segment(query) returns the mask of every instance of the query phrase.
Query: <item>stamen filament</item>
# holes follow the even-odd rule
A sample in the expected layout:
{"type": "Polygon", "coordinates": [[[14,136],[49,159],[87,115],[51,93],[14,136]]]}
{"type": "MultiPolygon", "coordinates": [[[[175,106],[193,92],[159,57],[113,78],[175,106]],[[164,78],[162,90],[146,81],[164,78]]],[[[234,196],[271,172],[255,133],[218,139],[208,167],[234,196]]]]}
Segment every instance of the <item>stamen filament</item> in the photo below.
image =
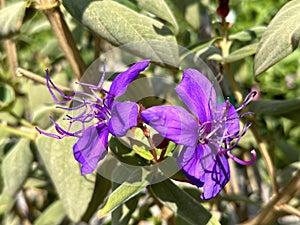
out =
{"type": "Polygon", "coordinates": [[[251,150],[252,157],[249,161],[245,161],[240,159],[235,156],[229,151],[227,153],[228,156],[236,162],[242,165],[249,165],[254,163],[256,159],[256,152],[253,148],[253,150],[251,150]]]}

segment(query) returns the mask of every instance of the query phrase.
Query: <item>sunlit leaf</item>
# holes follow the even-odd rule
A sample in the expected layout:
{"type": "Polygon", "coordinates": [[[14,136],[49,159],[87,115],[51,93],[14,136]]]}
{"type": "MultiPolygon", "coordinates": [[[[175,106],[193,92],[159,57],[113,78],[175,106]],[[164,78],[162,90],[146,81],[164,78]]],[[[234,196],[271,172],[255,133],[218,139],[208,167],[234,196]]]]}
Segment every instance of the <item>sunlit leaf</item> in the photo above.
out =
{"type": "Polygon", "coordinates": [[[137,167],[137,168],[134,172],[129,175],[127,170],[126,172],[121,166],[120,168],[116,168],[116,171],[114,171],[115,177],[116,175],[115,180],[123,180],[123,181],[110,195],[105,204],[98,212],[98,218],[102,218],[128,200],[132,198],[141,192],[149,183],[146,179],[147,171],[145,170],[141,167],[137,167]]]}
{"type": "Polygon", "coordinates": [[[7,193],[2,193],[0,197],[0,214],[3,214],[11,210],[15,202],[15,197],[12,197],[6,194],[7,193]]]}
{"type": "Polygon", "coordinates": [[[212,217],[211,213],[206,209],[198,202],[174,184],[171,180],[168,179],[164,181],[150,186],[153,193],[161,202],[181,217],[192,225],[221,224],[213,217],[212,217]]]}
{"type": "Polygon", "coordinates": [[[137,209],[137,205],[140,197],[140,195],[137,195],[132,198],[128,200],[123,204],[121,205],[116,209],[112,212],[112,225],[125,225],[129,224],[129,221],[132,217],[133,212],[137,209]]]}
{"type": "Polygon", "coordinates": [[[254,43],[241,48],[229,54],[227,57],[223,58],[224,62],[228,63],[233,62],[246,58],[248,56],[254,55],[257,49],[258,44],[256,43],[254,43]]]}
{"type": "Polygon", "coordinates": [[[109,146],[111,150],[118,159],[122,162],[123,162],[127,164],[139,166],[148,164],[148,161],[144,158],[137,154],[130,148],[117,138],[115,137],[111,137],[109,142],[109,146]]]}
{"type": "Polygon", "coordinates": [[[10,5],[0,10],[0,28],[1,26],[0,33],[0,38],[7,38],[15,34],[19,33],[21,27],[25,16],[26,8],[26,1],[21,1],[10,5]]]}
{"type": "MultiPolygon", "coordinates": [[[[109,193],[109,192],[111,189],[111,181],[105,177],[101,176],[98,172],[96,175],[95,191],[91,200],[88,208],[83,217],[83,221],[89,221],[91,218],[95,213],[99,207],[104,201],[109,193]]],[[[102,163],[99,169],[98,167],[98,171],[102,169],[101,166],[104,166],[102,163]]],[[[112,163],[108,161],[107,161],[105,162],[112,163]]],[[[112,164],[108,165],[111,166],[111,165],[112,164]]]]}
{"type": "Polygon", "coordinates": [[[138,4],[141,8],[146,10],[171,24],[174,28],[175,29],[175,33],[177,33],[179,28],[176,20],[172,12],[167,4],[164,0],[139,0],[138,3],[138,4]]]}
{"type": "MultiPolygon", "coordinates": [[[[76,140],[77,139],[66,138],[59,140],[41,135],[37,140],[38,151],[53,182],[67,214],[72,221],[77,222],[81,219],[87,208],[92,197],[95,183],[95,175],[91,174],[91,175],[82,176],[80,173],[80,167],[77,161],[74,159],[72,147],[76,140]]],[[[48,132],[56,132],[52,127],[48,132]]]]}
{"type": "Polygon", "coordinates": [[[12,197],[16,195],[17,193],[22,187],[26,179],[31,168],[31,165],[33,160],[33,156],[29,146],[30,142],[29,139],[24,138],[19,141],[11,150],[5,157],[2,164],[2,172],[4,183],[4,191],[2,191],[12,197]]]}
{"type": "Polygon", "coordinates": [[[138,13],[117,2],[105,0],[103,1],[96,1],[88,0],[83,2],[78,0],[62,0],[63,4],[73,17],[79,20],[83,24],[111,43],[118,46],[132,43],[136,43],[135,45],[123,46],[126,50],[143,57],[151,59],[154,61],[162,61],[169,64],[176,65],[178,60],[178,52],[176,40],[171,30],[160,22],[144,15],[138,13]]]}
{"type": "Polygon", "coordinates": [[[132,147],[134,152],[143,158],[144,158],[148,160],[153,160],[153,156],[150,152],[150,151],[145,148],[145,146],[143,146],[133,145],[132,147]]]}
{"type": "Polygon", "coordinates": [[[257,52],[255,57],[254,68],[255,74],[256,76],[260,74],[282,59],[290,54],[299,46],[300,36],[300,26],[299,22],[300,12],[300,0],[293,0],[284,5],[281,9],[272,20],[267,28],[260,41],[257,52]]]}
{"type": "Polygon", "coordinates": [[[232,40],[245,41],[249,41],[253,40],[257,38],[260,38],[262,34],[263,34],[266,29],[266,27],[264,26],[257,26],[259,27],[255,27],[245,30],[241,31],[237,33],[229,35],[229,39],[232,40]]]}
{"type": "Polygon", "coordinates": [[[39,217],[35,220],[34,225],[57,225],[61,224],[62,221],[66,215],[65,211],[61,202],[61,201],[58,200],[53,203],[45,210],[43,212],[39,217]]]}

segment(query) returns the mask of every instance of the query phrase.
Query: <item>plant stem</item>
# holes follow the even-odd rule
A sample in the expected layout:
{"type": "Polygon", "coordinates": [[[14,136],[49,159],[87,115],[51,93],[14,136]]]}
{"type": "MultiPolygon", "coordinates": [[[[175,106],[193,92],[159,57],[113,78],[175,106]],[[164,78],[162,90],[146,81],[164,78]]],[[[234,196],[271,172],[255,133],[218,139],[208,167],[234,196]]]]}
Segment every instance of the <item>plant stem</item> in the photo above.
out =
{"type": "Polygon", "coordinates": [[[4,123],[0,121],[0,129],[9,133],[19,136],[23,137],[28,138],[31,140],[35,140],[37,135],[37,132],[30,132],[33,130],[28,131],[28,129],[24,130],[26,129],[22,130],[22,129],[9,126],[4,123]]]}
{"type": "MultiPolygon", "coordinates": [[[[272,185],[273,193],[277,194],[278,190],[278,186],[276,181],[275,170],[270,156],[267,150],[266,146],[260,137],[255,127],[256,126],[251,126],[251,130],[255,139],[256,139],[260,151],[266,164],[268,172],[270,176],[272,181],[272,185]]],[[[233,90],[234,95],[240,106],[243,102],[243,98],[241,93],[235,80],[231,69],[230,64],[224,62],[223,67],[225,70],[231,86],[233,90]]],[[[222,41],[220,43],[220,47],[222,50],[222,56],[225,57],[229,55],[229,51],[231,44],[231,42],[227,40],[227,37],[224,37],[222,41]]]]}
{"type": "Polygon", "coordinates": [[[78,79],[79,81],[86,69],[86,66],[80,54],[70,30],[65,21],[62,13],[59,7],[59,1],[55,0],[39,0],[38,3],[39,5],[35,7],[40,10],[45,14],[51,25],[53,31],[63,52],[64,52],[67,59],[77,79],[78,79]]]}
{"type": "Polygon", "coordinates": [[[25,119],[24,119],[20,117],[16,114],[13,112],[9,111],[9,114],[15,118],[16,119],[17,119],[20,124],[30,129],[35,129],[35,126],[25,119]]]}
{"type": "Polygon", "coordinates": [[[278,185],[276,179],[276,175],[274,166],[269,153],[265,144],[260,137],[260,136],[255,126],[251,126],[250,128],[254,137],[255,138],[259,149],[266,164],[267,169],[268,171],[269,176],[270,174],[271,180],[273,193],[276,194],[278,193],[278,185]]]}
{"type": "Polygon", "coordinates": [[[98,34],[94,33],[93,32],[94,42],[94,60],[97,60],[99,58],[101,51],[101,38],[98,34]]]}
{"type": "MultiPolygon", "coordinates": [[[[30,71],[26,70],[22,68],[17,68],[16,72],[17,76],[23,76],[28,78],[36,82],[41,84],[46,85],[46,79],[37,74],[34,73],[30,71]]],[[[63,92],[67,94],[73,92],[72,90],[66,87],[59,85],[56,84],[57,87],[63,92]]],[[[53,88],[52,85],[51,88],[53,88]]]]}
{"type": "MultiPolygon", "coordinates": [[[[18,65],[18,63],[17,52],[15,43],[11,40],[8,39],[3,41],[3,45],[7,56],[7,61],[11,75],[12,80],[14,80],[16,76],[16,72],[15,71],[18,65]]],[[[5,0],[2,0],[1,2],[1,6],[0,8],[4,8],[5,6],[5,0]]]]}
{"type": "Polygon", "coordinates": [[[154,161],[154,162],[158,162],[158,159],[156,151],[155,146],[151,137],[149,129],[144,125],[141,125],[140,128],[141,128],[143,132],[145,137],[146,137],[150,147],[152,155],[153,155],[154,161]]]}

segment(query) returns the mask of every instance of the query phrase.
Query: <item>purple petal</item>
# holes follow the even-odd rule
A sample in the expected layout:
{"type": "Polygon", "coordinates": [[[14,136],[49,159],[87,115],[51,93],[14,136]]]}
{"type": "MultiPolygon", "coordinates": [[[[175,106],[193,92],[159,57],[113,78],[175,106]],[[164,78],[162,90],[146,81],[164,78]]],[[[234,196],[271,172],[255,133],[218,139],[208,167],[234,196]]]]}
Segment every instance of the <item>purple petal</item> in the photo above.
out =
{"type": "Polygon", "coordinates": [[[115,98],[125,93],[126,90],[128,85],[134,80],[138,77],[139,73],[143,71],[149,65],[150,61],[148,60],[144,60],[139,62],[138,62],[125,71],[116,76],[116,77],[113,81],[110,88],[109,93],[108,99],[110,104],[112,100],[112,98],[115,98]]]}
{"type": "Polygon", "coordinates": [[[188,107],[191,112],[196,115],[200,122],[203,123],[206,121],[210,121],[211,119],[210,109],[210,105],[215,105],[216,99],[216,94],[212,83],[202,74],[198,71],[194,69],[186,69],[183,74],[183,78],[179,85],[176,86],[175,90],[182,100],[188,107]]]}
{"type": "Polygon", "coordinates": [[[224,187],[227,184],[230,179],[230,170],[227,158],[226,158],[225,154],[220,155],[218,153],[213,163],[207,168],[206,167],[204,178],[203,192],[201,195],[201,199],[207,200],[212,198],[216,196],[224,187]]]}
{"type": "Polygon", "coordinates": [[[83,136],[77,141],[73,147],[74,156],[77,161],[82,164],[81,171],[82,175],[90,173],[94,171],[97,166],[98,161],[103,158],[106,154],[106,149],[108,142],[108,129],[105,124],[101,124],[96,127],[92,126],[88,128],[84,131],[83,136]]]}
{"type": "Polygon", "coordinates": [[[148,124],[160,133],[160,135],[173,141],[178,144],[182,144],[188,146],[194,146],[198,138],[198,131],[199,127],[196,121],[191,114],[187,112],[184,108],[177,106],[155,106],[141,112],[141,115],[144,122],[148,124]]]}
{"type": "Polygon", "coordinates": [[[109,121],[108,126],[109,132],[115,136],[120,137],[125,135],[130,128],[137,126],[138,116],[138,106],[136,103],[130,102],[114,102],[111,112],[111,118],[109,121]]]}
{"type": "Polygon", "coordinates": [[[211,146],[207,144],[202,144],[198,143],[196,146],[190,147],[184,147],[181,152],[177,160],[178,165],[189,180],[194,184],[199,187],[202,187],[204,183],[204,179],[206,168],[209,168],[210,166],[214,161],[216,157],[217,146],[211,146]]]}
{"type": "Polygon", "coordinates": [[[236,110],[232,104],[230,104],[227,115],[226,114],[227,121],[226,126],[230,134],[237,134],[240,130],[239,118],[238,114],[236,110]]]}
{"type": "Polygon", "coordinates": [[[190,181],[195,185],[202,188],[204,179],[202,178],[204,174],[204,170],[200,167],[201,163],[201,159],[203,154],[203,150],[202,147],[198,148],[199,144],[195,146],[189,147],[184,147],[181,152],[178,158],[177,159],[177,163],[179,167],[181,170],[190,181]]]}

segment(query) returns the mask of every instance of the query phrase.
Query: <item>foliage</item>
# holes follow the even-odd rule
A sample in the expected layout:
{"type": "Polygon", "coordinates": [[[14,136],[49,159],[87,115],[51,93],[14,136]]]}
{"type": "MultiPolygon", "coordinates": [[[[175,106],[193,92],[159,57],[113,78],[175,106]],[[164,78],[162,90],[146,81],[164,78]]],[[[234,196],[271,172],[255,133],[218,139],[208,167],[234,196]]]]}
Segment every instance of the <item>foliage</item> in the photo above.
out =
{"type": "MultiPolygon", "coordinates": [[[[72,224],[83,222],[90,224],[142,224],[147,221],[153,224],[211,224],[288,224],[288,221],[299,222],[300,212],[299,196],[300,184],[299,160],[300,156],[300,101],[299,30],[300,1],[229,1],[230,12],[227,17],[221,17],[215,12],[220,1],[188,0],[127,0],[101,1],[85,0],[31,0],[25,1],[3,0],[0,12],[0,160],[1,167],[0,224],[72,224]],[[231,163],[231,183],[214,199],[205,202],[200,199],[201,191],[190,183],[177,167],[175,159],[179,147],[172,142],[149,151],[148,140],[140,130],[132,131],[134,139],[131,145],[124,139],[111,137],[108,149],[109,157],[100,163],[96,172],[82,177],[79,166],[72,154],[72,147],[75,142],[74,138],[59,140],[40,135],[34,127],[55,131],[49,120],[49,116],[64,124],[62,111],[56,108],[45,84],[45,68],[51,70],[51,79],[63,89],[68,94],[75,80],[93,79],[92,75],[84,73],[90,64],[106,52],[112,52],[112,58],[123,65],[133,64],[135,60],[149,58],[153,63],[147,71],[139,76],[154,78],[147,85],[137,84],[126,92],[126,97],[134,99],[131,95],[143,93],[145,97],[140,101],[145,107],[173,103],[182,104],[175,94],[168,95],[167,89],[170,83],[178,84],[181,79],[183,69],[190,64],[177,68],[177,61],[204,62],[197,69],[205,74],[208,69],[218,77],[222,77],[220,84],[223,95],[229,98],[235,106],[241,105],[243,98],[252,90],[259,91],[258,99],[247,108],[255,114],[242,119],[241,123],[252,123],[250,130],[242,138],[235,151],[246,160],[250,157],[242,151],[254,149],[258,152],[257,162],[244,168],[231,163]],[[155,155],[165,157],[159,165],[154,164],[155,155]],[[113,50],[115,45],[126,50],[126,54],[113,50]]],[[[111,68],[120,66],[111,64],[107,55],[107,72],[119,72],[111,68]]],[[[150,127],[151,134],[156,133],[150,127]]]]}

